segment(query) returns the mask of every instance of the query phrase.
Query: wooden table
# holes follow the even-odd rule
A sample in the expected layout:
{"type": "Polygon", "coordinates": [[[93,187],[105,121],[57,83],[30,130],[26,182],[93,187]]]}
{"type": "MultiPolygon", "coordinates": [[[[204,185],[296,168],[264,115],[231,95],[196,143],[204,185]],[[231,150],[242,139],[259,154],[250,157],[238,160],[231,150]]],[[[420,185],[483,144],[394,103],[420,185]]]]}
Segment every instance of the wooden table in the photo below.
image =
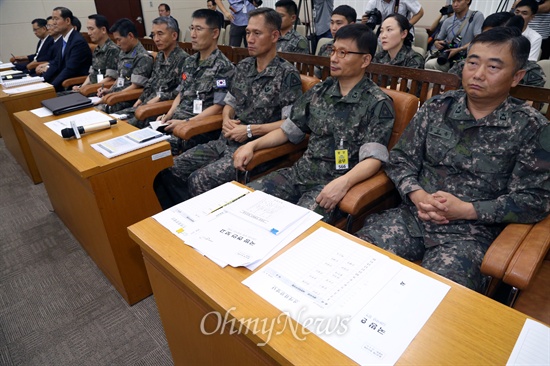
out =
{"type": "Polygon", "coordinates": [[[32,180],[36,184],[42,181],[33,156],[31,152],[25,135],[20,125],[14,117],[14,113],[41,107],[41,101],[47,99],[56,97],[55,89],[51,86],[48,88],[17,94],[6,94],[0,87],[0,129],[1,135],[4,139],[7,148],[26,173],[32,180]]]}
{"type": "MultiPolygon", "coordinates": [[[[56,134],[43,123],[58,117],[39,118],[29,111],[15,113],[16,118],[21,122],[54,210],[118,291],[130,305],[148,296],[152,293],[138,244],[128,237],[126,227],[162,210],[153,191],[153,181],[158,172],[173,165],[169,144],[164,141],[109,160],[93,149],[90,144],[102,141],[131,132],[137,128],[122,122],[109,129],[85,135],[81,140],[67,140],[56,134]]],[[[85,112],[92,109],[87,109],[73,114],[85,112]]]]}
{"type": "MultiPolygon", "coordinates": [[[[331,365],[354,364],[352,360],[312,334],[308,335],[306,341],[297,341],[288,327],[279,335],[273,335],[267,346],[259,347],[255,344],[268,340],[265,334],[252,334],[253,325],[237,322],[237,326],[250,331],[246,334],[228,334],[230,327],[226,326],[224,334],[202,335],[201,330],[201,320],[208,313],[205,330],[210,331],[216,328],[218,319],[211,312],[217,310],[223,317],[230,308],[230,319],[276,319],[282,312],[240,283],[252,273],[244,268],[221,268],[186,245],[153,219],[149,218],[129,227],[130,236],[141,246],[150,280],[173,358],[176,365],[229,365],[286,364],[331,365]]],[[[506,364],[527,316],[466,288],[364,242],[325,223],[318,223],[287,247],[288,248],[321,226],[339,233],[344,236],[388,255],[393,259],[450,285],[450,290],[440,305],[398,361],[398,365],[440,365],[444,364],[467,365],[506,364]]],[[[405,303],[402,311],[407,311],[405,303]]]]}

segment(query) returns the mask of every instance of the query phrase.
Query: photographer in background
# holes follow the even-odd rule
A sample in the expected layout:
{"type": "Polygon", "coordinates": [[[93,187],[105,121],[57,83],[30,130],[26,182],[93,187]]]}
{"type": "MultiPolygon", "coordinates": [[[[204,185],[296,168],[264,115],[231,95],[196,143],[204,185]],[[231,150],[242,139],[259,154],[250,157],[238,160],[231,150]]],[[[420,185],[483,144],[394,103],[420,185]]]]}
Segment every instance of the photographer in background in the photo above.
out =
{"type": "Polygon", "coordinates": [[[453,0],[452,5],[454,11],[454,15],[446,19],[442,25],[433,47],[439,52],[432,53],[431,59],[426,62],[425,68],[437,70],[445,72],[449,70],[453,63],[465,57],[469,45],[473,38],[480,33],[484,17],[482,13],[478,11],[472,11],[468,8],[471,4],[471,0],[453,0]]]}
{"type": "MultiPolygon", "coordinates": [[[[365,12],[362,18],[362,24],[372,23],[376,23],[369,19],[369,15],[377,14],[373,10],[377,9],[381,14],[380,24],[383,20],[391,14],[396,13],[400,14],[406,17],[411,25],[413,26],[421,19],[424,14],[424,11],[418,0],[369,0],[366,5],[365,12]]],[[[414,28],[411,28],[411,34],[414,34],[414,28]]]]}
{"type": "Polygon", "coordinates": [[[229,6],[229,11],[224,5],[222,0],[215,0],[216,4],[227,19],[231,21],[229,45],[233,47],[241,47],[241,44],[244,44],[244,47],[247,47],[246,32],[246,28],[248,24],[248,13],[252,11],[257,7],[262,6],[262,0],[228,0],[229,6]]]}
{"type": "Polygon", "coordinates": [[[449,0],[447,5],[443,6],[439,11],[439,15],[434,21],[429,29],[426,30],[429,36],[428,40],[427,49],[431,49],[441,29],[442,23],[443,25],[444,20],[448,18],[454,14],[454,10],[449,0]]]}

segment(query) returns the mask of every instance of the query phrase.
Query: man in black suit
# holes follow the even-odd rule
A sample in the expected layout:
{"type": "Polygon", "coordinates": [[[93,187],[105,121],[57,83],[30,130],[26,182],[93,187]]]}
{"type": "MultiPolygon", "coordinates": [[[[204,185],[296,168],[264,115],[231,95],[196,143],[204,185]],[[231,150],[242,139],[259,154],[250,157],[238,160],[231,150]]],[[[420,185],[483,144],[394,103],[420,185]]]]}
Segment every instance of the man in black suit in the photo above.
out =
{"type": "Polygon", "coordinates": [[[39,38],[35,53],[30,55],[24,56],[14,56],[10,58],[10,62],[14,63],[16,69],[22,71],[27,71],[26,65],[33,61],[41,62],[49,60],[50,49],[53,45],[53,38],[48,34],[47,23],[46,19],[38,18],[31,22],[34,34],[39,38]]]}
{"type": "Polygon", "coordinates": [[[88,44],[79,32],[75,31],[73,27],[73,15],[71,11],[64,7],[55,7],[52,13],[53,25],[56,30],[63,37],[57,42],[60,42],[61,52],[58,52],[56,58],[51,60],[47,70],[43,75],[45,80],[53,85],[57,91],[63,91],[62,82],[65,80],[73,77],[87,75],[92,61],[92,56],[90,48],[88,44]]]}

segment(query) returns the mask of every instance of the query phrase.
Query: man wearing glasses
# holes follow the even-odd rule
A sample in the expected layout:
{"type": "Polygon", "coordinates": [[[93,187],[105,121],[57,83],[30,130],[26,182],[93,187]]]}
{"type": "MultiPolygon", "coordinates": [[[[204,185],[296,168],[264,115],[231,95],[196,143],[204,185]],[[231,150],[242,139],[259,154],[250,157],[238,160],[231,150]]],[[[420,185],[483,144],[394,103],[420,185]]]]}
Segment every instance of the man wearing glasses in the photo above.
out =
{"type": "Polygon", "coordinates": [[[41,62],[49,60],[50,49],[53,45],[53,38],[49,36],[47,27],[47,23],[46,19],[38,18],[31,22],[34,34],[39,38],[35,53],[27,56],[13,56],[10,58],[10,62],[15,63],[15,70],[25,71],[27,70],[26,66],[33,61],[41,62]]]}
{"type": "Polygon", "coordinates": [[[394,110],[391,100],[365,74],[365,68],[370,64],[377,45],[376,37],[367,25],[352,24],[341,28],[336,33],[331,55],[331,77],[311,89],[294,104],[289,118],[276,130],[239,148],[234,155],[234,167],[243,171],[256,150],[278,146],[288,141],[299,143],[309,132],[310,136],[307,151],[292,167],[279,170],[250,183],[249,186],[315,211],[324,216],[325,221],[329,219],[332,211],[352,186],[376,173],[389,156],[387,148],[394,122],[394,110]]]}
{"type": "Polygon", "coordinates": [[[235,176],[232,156],[236,149],[247,141],[266,134],[278,128],[289,113],[291,107],[301,94],[301,82],[299,74],[295,67],[277,55],[276,46],[280,33],[281,17],[274,9],[262,8],[250,12],[246,30],[250,57],[243,60],[237,65],[235,75],[224,100],[222,134],[218,139],[198,145],[175,158],[173,167],[160,172],[154,184],[155,191],[164,210],[175,204],[232,180],[235,176]]]}
{"type": "MultiPolygon", "coordinates": [[[[186,59],[178,76],[179,83],[178,92],[169,111],[158,119],[167,124],[165,131],[172,132],[187,121],[221,113],[224,105],[224,99],[230,86],[235,72],[235,68],[231,61],[218,49],[217,44],[222,24],[217,12],[209,9],[199,9],[192,14],[192,23],[190,27],[192,48],[197,52],[186,59]]],[[[219,136],[219,131],[196,136],[186,141],[174,136],[170,140],[173,154],[177,155],[200,143],[205,143],[219,136]]]]}

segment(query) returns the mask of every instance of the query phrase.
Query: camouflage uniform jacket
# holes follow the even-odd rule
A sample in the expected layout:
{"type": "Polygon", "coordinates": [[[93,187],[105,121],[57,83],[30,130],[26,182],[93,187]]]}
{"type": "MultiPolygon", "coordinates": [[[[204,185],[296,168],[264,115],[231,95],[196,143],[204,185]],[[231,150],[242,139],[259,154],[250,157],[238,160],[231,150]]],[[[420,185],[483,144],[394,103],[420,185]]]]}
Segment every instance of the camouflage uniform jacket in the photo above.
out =
{"type": "Polygon", "coordinates": [[[98,45],[95,49],[92,56],[92,64],[89,70],[90,83],[94,84],[97,83],[97,74],[102,73],[104,77],[110,77],[115,80],[118,78],[117,67],[118,59],[120,52],[120,50],[116,44],[109,38],[108,38],[104,45],[100,47],[98,45]]]}
{"type": "Polygon", "coordinates": [[[206,60],[200,62],[200,52],[186,58],[183,63],[181,75],[181,82],[177,90],[180,94],[180,103],[174,113],[173,119],[181,119],[190,118],[197,115],[193,113],[193,102],[197,97],[197,91],[202,103],[203,110],[215,104],[225,105],[224,99],[235,75],[235,67],[219,49],[215,49],[212,53],[206,60]]]}
{"type": "Polygon", "coordinates": [[[256,59],[252,56],[239,62],[230,90],[225,99],[226,104],[232,107],[235,111],[235,118],[240,120],[244,124],[261,124],[275,122],[288,117],[292,105],[302,93],[301,88],[301,80],[297,69],[291,64],[277,55],[262,72],[258,73],[256,66],[256,59]]]}
{"type": "Polygon", "coordinates": [[[145,49],[139,41],[135,48],[127,53],[120,51],[118,63],[118,78],[122,77],[124,81],[124,85],[122,87],[118,87],[116,82],[113,91],[116,92],[123,90],[133,83],[142,86],[146,84],[151,75],[153,64],[153,58],[145,49]]]}
{"type": "Polygon", "coordinates": [[[463,90],[456,90],[435,97],[423,105],[405,130],[399,141],[390,154],[390,162],[385,169],[411,211],[417,212],[407,194],[421,188],[430,194],[442,189],[464,201],[472,203],[477,213],[478,221],[456,220],[444,226],[422,221],[422,230],[435,234],[450,234],[473,233],[479,238],[494,238],[507,222],[531,223],[543,219],[550,210],[550,127],[547,120],[537,111],[518,99],[508,97],[494,112],[476,121],[467,108],[466,95],[463,90]]]}
{"type": "Polygon", "coordinates": [[[409,46],[403,45],[393,60],[390,59],[390,55],[387,51],[383,51],[376,53],[373,59],[373,63],[386,64],[398,66],[423,69],[425,61],[423,56],[416,52],[409,46]]]}
{"type": "Polygon", "coordinates": [[[295,29],[292,29],[285,34],[285,35],[280,37],[277,43],[277,52],[283,52],[298,53],[309,54],[309,49],[307,39],[296,31],[295,29]]]}
{"type": "Polygon", "coordinates": [[[294,103],[290,118],[285,121],[281,127],[291,142],[298,144],[308,132],[310,136],[307,149],[304,154],[296,163],[293,168],[299,180],[297,184],[324,184],[349,171],[349,170],[335,170],[335,149],[348,149],[349,169],[353,168],[358,162],[368,158],[375,158],[384,162],[388,160],[388,151],[386,146],[390,138],[394,121],[394,109],[390,98],[366,76],[345,96],[342,96],[337,79],[329,78],[325,81],[316,85],[294,103]]]}
{"type": "MultiPolygon", "coordinates": [[[[331,39],[331,41],[321,46],[317,55],[317,56],[330,57],[331,52],[333,47],[333,42],[331,39]]],[[[323,71],[321,67],[315,66],[314,69],[314,74],[317,78],[321,79],[322,77],[322,71],[323,71]]]]}
{"type": "Polygon", "coordinates": [[[158,53],[153,66],[153,70],[151,76],[145,85],[139,100],[145,103],[156,97],[160,91],[160,101],[175,99],[177,93],[176,89],[179,85],[180,76],[182,71],[182,66],[184,61],[189,55],[178,46],[175,47],[166,59],[163,51],[158,53]]]}
{"type": "MultiPolygon", "coordinates": [[[[520,82],[521,85],[533,86],[538,87],[544,87],[546,80],[545,74],[543,70],[537,62],[532,61],[528,61],[525,67],[526,73],[522,80],[520,82]]],[[[465,62],[465,60],[459,61],[461,62],[456,62],[453,67],[447,72],[458,75],[462,80],[462,74],[465,62]]]]}

